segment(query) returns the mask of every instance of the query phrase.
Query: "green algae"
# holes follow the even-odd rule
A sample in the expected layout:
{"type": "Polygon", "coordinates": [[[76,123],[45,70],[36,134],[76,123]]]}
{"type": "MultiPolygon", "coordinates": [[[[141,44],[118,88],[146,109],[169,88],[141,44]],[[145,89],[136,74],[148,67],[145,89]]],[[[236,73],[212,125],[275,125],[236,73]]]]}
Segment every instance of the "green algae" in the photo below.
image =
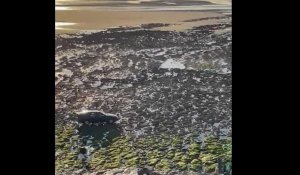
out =
{"type": "Polygon", "coordinates": [[[133,157],[127,160],[126,161],[125,165],[131,167],[131,166],[135,166],[139,164],[139,157],[133,157]]]}
{"type": "Polygon", "coordinates": [[[124,159],[130,159],[138,156],[137,155],[136,153],[130,153],[126,155],[125,154],[124,159]]]}
{"type": "MultiPolygon", "coordinates": [[[[148,166],[153,167],[157,170],[167,172],[171,170],[188,171],[200,172],[202,170],[209,172],[214,172],[218,164],[218,160],[221,160],[227,167],[226,171],[230,171],[231,167],[231,140],[226,140],[222,141],[214,137],[208,137],[205,141],[204,147],[200,143],[194,142],[192,138],[184,141],[184,144],[188,144],[187,149],[183,149],[183,138],[178,136],[174,136],[172,137],[164,135],[165,136],[147,137],[134,139],[126,136],[118,136],[111,139],[109,143],[103,147],[95,150],[89,163],[87,163],[91,170],[104,170],[125,167],[133,167],[148,166]]],[[[56,150],[61,150],[61,152],[56,158],[56,171],[73,171],[81,168],[87,165],[77,159],[78,153],[78,149],[70,153],[71,145],[79,140],[74,135],[74,128],[67,129],[56,129],[56,150]]]]}
{"type": "Polygon", "coordinates": [[[205,166],[205,172],[210,173],[214,172],[216,169],[218,165],[217,163],[213,163],[215,164],[211,164],[207,166],[205,166]]]}
{"type": "MultiPolygon", "coordinates": [[[[138,166],[145,165],[154,167],[158,170],[163,171],[169,171],[172,169],[185,170],[189,168],[190,171],[194,171],[198,172],[204,165],[211,172],[220,157],[225,162],[230,159],[231,153],[231,149],[230,144],[225,145],[220,141],[214,138],[210,138],[206,140],[207,144],[201,149],[201,144],[191,141],[187,151],[182,149],[182,140],[180,140],[180,137],[168,138],[161,139],[161,142],[158,144],[153,144],[158,142],[157,139],[148,138],[144,138],[137,140],[134,142],[128,142],[130,139],[123,136],[114,140],[112,146],[108,146],[105,150],[107,152],[106,155],[110,155],[110,159],[112,159],[117,162],[113,165],[126,166],[138,166]],[[147,151],[140,151],[147,149],[147,151]],[[122,164],[122,160],[124,160],[122,164]]],[[[106,168],[115,167],[110,165],[104,167],[106,168]]],[[[100,154],[105,156],[105,153],[100,154]]],[[[100,163],[103,164],[104,160],[100,163]]],[[[93,167],[96,164],[92,164],[93,167]]]]}
{"type": "Polygon", "coordinates": [[[155,166],[159,160],[158,158],[152,158],[154,159],[150,159],[148,163],[148,165],[153,166],[155,166]]]}
{"type": "Polygon", "coordinates": [[[188,155],[184,155],[182,156],[180,161],[183,162],[188,163],[189,162],[189,158],[188,155]]]}
{"type": "Polygon", "coordinates": [[[200,144],[198,144],[194,142],[194,143],[191,144],[188,149],[188,153],[189,157],[193,159],[193,158],[197,158],[199,156],[201,148],[200,144]]]}
{"type": "Polygon", "coordinates": [[[181,160],[183,155],[185,154],[181,152],[180,153],[177,149],[177,152],[174,154],[173,161],[177,162],[181,160]]]}
{"type": "Polygon", "coordinates": [[[199,159],[193,159],[190,163],[190,170],[195,171],[199,171],[201,168],[202,167],[201,162],[199,159]]]}
{"type": "Polygon", "coordinates": [[[204,153],[206,154],[201,154],[199,158],[200,158],[200,159],[203,163],[204,164],[208,164],[216,162],[218,157],[216,156],[218,155],[214,155],[209,153],[204,153]]]}
{"type": "Polygon", "coordinates": [[[72,137],[75,133],[75,127],[71,126],[67,126],[63,127],[56,127],[55,130],[55,148],[56,152],[55,159],[55,167],[56,171],[61,173],[64,172],[73,171],[82,168],[83,166],[82,162],[77,158],[79,151],[80,150],[76,149],[72,152],[71,150],[72,146],[76,141],[76,139],[72,139],[72,137]]]}
{"type": "Polygon", "coordinates": [[[187,169],[187,164],[184,162],[178,162],[177,165],[177,169],[181,170],[182,171],[187,169]]]}
{"type": "Polygon", "coordinates": [[[201,63],[197,65],[196,66],[197,69],[200,70],[210,70],[214,68],[215,67],[213,63],[211,62],[207,62],[205,63],[201,63]]]}
{"type": "Polygon", "coordinates": [[[172,167],[170,162],[166,159],[161,159],[156,165],[155,167],[160,170],[165,171],[170,171],[172,167]]]}
{"type": "Polygon", "coordinates": [[[168,151],[165,157],[168,159],[172,159],[174,157],[175,151],[173,150],[169,150],[171,151],[168,151]]]}

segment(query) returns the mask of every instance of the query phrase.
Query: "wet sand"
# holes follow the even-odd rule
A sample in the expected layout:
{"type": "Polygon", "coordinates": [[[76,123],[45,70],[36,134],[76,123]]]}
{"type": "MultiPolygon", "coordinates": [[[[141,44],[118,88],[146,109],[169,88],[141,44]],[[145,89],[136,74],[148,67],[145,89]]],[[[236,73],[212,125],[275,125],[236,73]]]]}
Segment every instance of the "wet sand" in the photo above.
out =
{"type": "Polygon", "coordinates": [[[56,0],[56,33],[66,33],[90,30],[101,30],[109,28],[124,26],[137,26],[142,24],[155,23],[162,23],[175,24],[170,26],[161,28],[161,30],[183,31],[191,28],[195,26],[214,24],[218,24],[224,22],[224,19],[193,21],[183,22],[183,21],[202,18],[224,16],[231,13],[231,0],[140,0],[122,1],[118,0],[110,1],[100,1],[66,0],[56,0]]]}
{"type": "Polygon", "coordinates": [[[175,30],[180,31],[185,30],[194,26],[201,25],[209,24],[218,23],[223,20],[208,20],[188,22],[182,22],[187,20],[203,18],[224,16],[223,14],[212,12],[193,12],[171,11],[164,12],[162,11],[108,11],[86,10],[65,10],[61,11],[56,11],[56,21],[61,22],[56,24],[56,33],[62,33],[77,32],[81,30],[100,30],[114,27],[123,26],[135,26],[143,24],[152,23],[164,23],[175,24],[168,27],[164,27],[163,30],[175,30]]]}

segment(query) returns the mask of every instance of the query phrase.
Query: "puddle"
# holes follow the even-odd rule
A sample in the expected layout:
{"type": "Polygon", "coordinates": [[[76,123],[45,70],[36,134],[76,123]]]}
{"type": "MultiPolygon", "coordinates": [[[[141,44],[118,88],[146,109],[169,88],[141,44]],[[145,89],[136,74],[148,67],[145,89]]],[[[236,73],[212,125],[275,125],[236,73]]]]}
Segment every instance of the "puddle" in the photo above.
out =
{"type": "Polygon", "coordinates": [[[98,125],[100,126],[94,125],[90,125],[84,124],[78,128],[79,139],[80,139],[82,144],[86,146],[91,146],[95,148],[104,147],[108,145],[113,139],[120,136],[121,134],[121,128],[116,124],[112,124],[98,125]]]}

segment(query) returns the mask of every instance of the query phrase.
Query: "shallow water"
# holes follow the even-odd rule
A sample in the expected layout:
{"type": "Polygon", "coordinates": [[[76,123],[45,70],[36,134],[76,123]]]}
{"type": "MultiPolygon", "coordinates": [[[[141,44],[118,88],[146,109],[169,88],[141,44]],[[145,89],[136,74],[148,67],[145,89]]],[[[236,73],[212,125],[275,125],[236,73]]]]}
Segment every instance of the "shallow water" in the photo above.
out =
{"type": "Polygon", "coordinates": [[[78,130],[79,132],[79,138],[87,144],[88,144],[89,141],[91,141],[91,145],[96,146],[103,146],[109,143],[112,139],[117,137],[120,136],[121,132],[119,127],[117,125],[113,124],[109,124],[105,125],[100,125],[98,126],[94,125],[88,126],[90,125],[84,125],[80,126],[78,130]]]}

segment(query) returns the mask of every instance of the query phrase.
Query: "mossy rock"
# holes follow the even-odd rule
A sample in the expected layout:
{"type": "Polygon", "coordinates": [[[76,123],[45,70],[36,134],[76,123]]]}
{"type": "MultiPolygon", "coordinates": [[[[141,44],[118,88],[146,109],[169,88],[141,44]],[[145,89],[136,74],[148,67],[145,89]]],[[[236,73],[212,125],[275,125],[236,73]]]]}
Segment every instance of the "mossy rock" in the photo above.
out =
{"type": "Polygon", "coordinates": [[[199,159],[193,159],[191,162],[191,164],[201,164],[201,160],[199,159]]]}
{"type": "Polygon", "coordinates": [[[152,166],[156,165],[159,160],[158,158],[154,158],[149,160],[148,161],[148,165],[152,166]]]}
{"type": "Polygon", "coordinates": [[[204,164],[208,164],[215,163],[217,160],[217,156],[212,154],[201,154],[199,157],[202,163],[204,164]]]}
{"type": "Polygon", "coordinates": [[[129,166],[135,166],[139,164],[139,157],[133,157],[133,158],[126,160],[126,165],[129,166]]]}
{"type": "Polygon", "coordinates": [[[162,142],[158,144],[158,150],[160,151],[164,151],[168,149],[169,144],[165,142],[162,141],[162,142]]]}
{"type": "Polygon", "coordinates": [[[197,172],[201,170],[201,164],[190,164],[190,170],[195,171],[197,172]]]}
{"type": "Polygon", "coordinates": [[[158,170],[166,171],[170,171],[172,167],[168,160],[167,159],[163,159],[159,161],[155,166],[158,170]]]}
{"type": "Polygon", "coordinates": [[[198,159],[193,159],[190,164],[190,169],[193,171],[199,171],[201,168],[201,161],[198,159]]]}
{"type": "Polygon", "coordinates": [[[153,151],[149,154],[151,158],[162,158],[164,155],[165,154],[161,151],[155,150],[153,151]]]}
{"type": "Polygon", "coordinates": [[[173,159],[175,161],[180,161],[181,160],[183,155],[185,155],[181,152],[175,152],[173,159]]]}
{"type": "Polygon", "coordinates": [[[177,148],[181,148],[182,142],[182,138],[180,137],[175,137],[172,141],[171,145],[173,146],[171,147],[177,148]]]}
{"type": "Polygon", "coordinates": [[[177,168],[182,171],[187,169],[187,164],[184,162],[178,162],[176,165],[177,168]]]}
{"type": "Polygon", "coordinates": [[[119,155],[114,155],[114,157],[112,157],[112,160],[116,161],[120,161],[121,160],[121,156],[119,155]]]}
{"type": "Polygon", "coordinates": [[[218,165],[217,163],[213,163],[215,164],[206,165],[205,168],[205,172],[210,173],[211,173],[215,171],[218,165]]]}
{"type": "Polygon", "coordinates": [[[65,158],[69,160],[77,160],[77,155],[74,153],[68,153],[65,158]]]}
{"type": "Polygon", "coordinates": [[[223,154],[222,155],[224,160],[226,161],[230,161],[231,163],[232,151],[232,145],[230,144],[226,144],[222,146],[223,150],[223,154]]]}
{"type": "Polygon", "coordinates": [[[214,64],[209,62],[207,63],[202,63],[197,65],[197,69],[200,70],[209,70],[214,68],[214,64]]]}
{"type": "Polygon", "coordinates": [[[208,145],[207,147],[207,151],[208,151],[214,154],[222,154],[223,150],[221,146],[222,145],[208,145]]]}
{"type": "Polygon", "coordinates": [[[107,169],[111,169],[110,163],[105,163],[105,164],[101,166],[97,166],[99,167],[99,169],[103,170],[107,169]]]}
{"type": "Polygon", "coordinates": [[[93,166],[100,165],[104,165],[106,161],[107,160],[101,159],[94,159],[89,163],[93,166]]]}
{"type": "Polygon", "coordinates": [[[113,162],[115,163],[110,163],[108,166],[108,168],[112,169],[120,167],[122,165],[118,162],[113,162]]]}
{"type": "Polygon", "coordinates": [[[130,154],[126,154],[124,157],[124,159],[130,159],[138,156],[137,155],[136,153],[128,153],[130,154]]]}
{"type": "Polygon", "coordinates": [[[119,155],[124,158],[126,155],[130,154],[130,152],[126,152],[124,151],[119,154],[119,155]]]}
{"type": "Polygon", "coordinates": [[[198,157],[200,155],[200,151],[189,151],[189,154],[188,152],[189,157],[194,158],[198,157]]]}
{"type": "MultiPolygon", "coordinates": [[[[136,167],[148,165],[154,167],[158,170],[166,172],[170,171],[171,169],[183,171],[189,170],[197,172],[202,168],[210,170],[214,168],[214,164],[216,164],[218,159],[220,159],[225,163],[231,162],[231,141],[220,141],[214,138],[210,138],[206,140],[206,144],[202,151],[200,144],[193,141],[193,138],[188,138],[185,144],[190,143],[189,147],[182,151],[182,143],[183,141],[181,137],[157,136],[155,138],[151,137],[141,138],[134,140],[128,137],[121,136],[116,138],[115,138],[104,148],[96,149],[93,154],[92,159],[89,164],[90,168],[96,170],[101,170],[117,168],[124,166],[129,167],[136,167]]],[[[58,134],[56,138],[55,148],[61,150],[59,155],[56,158],[56,170],[59,172],[66,172],[73,169],[77,169],[84,166],[82,162],[76,162],[78,151],[70,153],[71,148],[74,144],[73,133],[70,129],[67,134],[61,129],[57,129],[56,133],[60,132],[64,134],[58,134]],[[65,165],[69,166],[65,169],[65,165]]]]}
{"type": "Polygon", "coordinates": [[[65,147],[65,143],[61,142],[56,142],[55,147],[57,148],[55,149],[64,148],[65,147]]]}
{"type": "Polygon", "coordinates": [[[201,146],[201,145],[197,143],[193,142],[195,143],[191,143],[189,147],[189,150],[199,150],[200,152],[201,146]]]}
{"type": "Polygon", "coordinates": [[[147,160],[145,159],[141,159],[140,158],[139,163],[140,166],[144,166],[148,164],[147,160]]]}
{"type": "Polygon", "coordinates": [[[71,148],[74,144],[76,142],[75,131],[75,127],[71,126],[66,126],[64,129],[63,126],[57,126],[56,124],[55,137],[55,149],[60,151],[59,152],[55,157],[55,170],[59,172],[72,171],[78,169],[82,167],[82,162],[77,160],[78,150],[75,150],[75,152],[71,152],[71,148]]]}
{"type": "Polygon", "coordinates": [[[128,142],[130,140],[126,137],[124,136],[118,136],[120,137],[116,137],[112,139],[112,143],[119,144],[123,144],[128,142]]]}
{"type": "Polygon", "coordinates": [[[168,152],[167,153],[165,156],[167,159],[172,159],[174,156],[174,151],[172,150],[168,152]]]}
{"type": "Polygon", "coordinates": [[[181,162],[183,162],[188,163],[190,159],[189,159],[187,155],[183,155],[181,158],[181,162]]]}
{"type": "Polygon", "coordinates": [[[123,151],[121,150],[115,150],[109,153],[109,155],[113,156],[111,157],[116,157],[116,156],[120,157],[121,152],[123,151]]]}

